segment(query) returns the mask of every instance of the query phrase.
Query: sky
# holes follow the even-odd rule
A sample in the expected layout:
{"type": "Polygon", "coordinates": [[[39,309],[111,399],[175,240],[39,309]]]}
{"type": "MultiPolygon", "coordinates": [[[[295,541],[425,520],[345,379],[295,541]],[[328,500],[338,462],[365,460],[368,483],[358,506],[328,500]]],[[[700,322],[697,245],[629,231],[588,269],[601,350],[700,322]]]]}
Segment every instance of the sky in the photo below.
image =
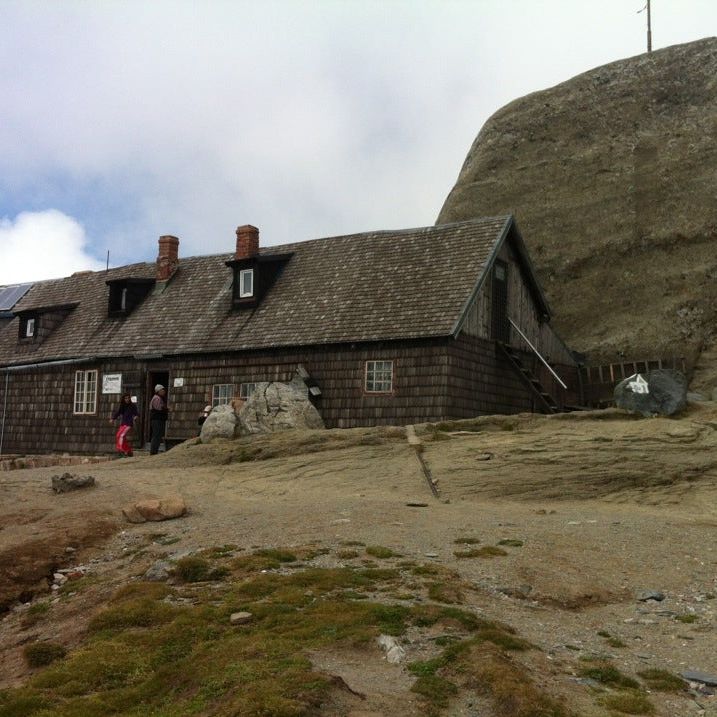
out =
{"type": "MultiPolygon", "coordinates": [[[[233,252],[237,225],[257,225],[263,246],[372,230],[406,228],[433,224],[478,131],[489,116],[516,97],[557,84],[594,67],[646,51],[646,0],[109,0],[0,0],[0,285],[58,277],[87,269],[113,266],[156,259],[158,236],[170,234],[180,237],[180,256],[233,252]]],[[[653,49],[717,35],[716,0],[652,0],[653,49]]]]}

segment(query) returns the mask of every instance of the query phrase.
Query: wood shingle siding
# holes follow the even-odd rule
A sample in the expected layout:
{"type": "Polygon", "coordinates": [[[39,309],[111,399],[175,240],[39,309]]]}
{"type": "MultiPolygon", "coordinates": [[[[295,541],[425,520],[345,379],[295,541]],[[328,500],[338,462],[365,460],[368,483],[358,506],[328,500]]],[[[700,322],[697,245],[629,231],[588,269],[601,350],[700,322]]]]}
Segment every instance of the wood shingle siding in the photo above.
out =
{"type": "MultiPolygon", "coordinates": [[[[506,311],[552,364],[558,364],[571,391],[555,391],[558,404],[579,403],[577,375],[571,355],[549,326],[549,312],[513,217],[490,217],[461,223],[400,231],[372,232],[261,249],[255,266],[277,264],[264,293],[248,306],[232,306],[233,254],[180,259],[170,280],[155,282],[155,264],[136,264],[104,272],[90,272],[35,284],[17,304],[15,312],[39,312],[42,330],[36,341],[19,341],[17,317],[0,325],[0,405],[5,405],[2,452],[21,453],[64,451],[87,453],[113,450],[114,430],[107,420],[120,395],[101,393],[105,374],[122,374],[122,388],[137,397],[140,416],[137,443],[147,439],[147,406],[156,382],[167,386],[170,411],[167,436],[178,440],[197,435],[197,415],[212,401],[212,386],[231,384],[237,396],[240,384],[291,380],[300,365],[322,392],[313,400],[328,427],[415,423],[491,413],[510,413],[533,410],[533,396],[497,350],[492,335],[491,269],[499,259],[507,264],[506,311]],[[98,371],[97,413],[73,415],[75,371],[98,371]],[[150,289],[142,301],[124,315],[109,315],[109,289],[134,282],[150,289]],[[366,362],[392,362],[390,391],[366,391],[366,362]]],[[[548,390],[556,390],[557,383],[512,329],[508,338],[548,390]]]]}

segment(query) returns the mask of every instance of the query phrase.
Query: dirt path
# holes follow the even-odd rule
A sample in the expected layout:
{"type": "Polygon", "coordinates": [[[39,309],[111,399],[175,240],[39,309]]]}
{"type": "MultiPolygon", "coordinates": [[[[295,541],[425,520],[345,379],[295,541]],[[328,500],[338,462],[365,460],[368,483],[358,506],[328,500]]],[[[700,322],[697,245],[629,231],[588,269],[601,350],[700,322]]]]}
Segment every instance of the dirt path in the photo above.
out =
{"type": "MultiPolygon", "coordinates": [[[[677,672],[694,668],[717,675],[715,632],[717,601],[717,410],[706,403],[679,420],[651,419],[638,421],[619,415],[552,419],[528,417],[479,421],[459,433],[418,427],[425,459],[439,483],[441,500],[433,498],[412,448],[401,431],[327,432],[321,437],[291,436],[263,444],[271,459],[228,463],[237,446],[181,446],[165,456],[118,461],[75,472],[95,475],[96,488],[56,496],[49,491],[50,478],[58,469],[23,470],[0,474],[0,550],[4,556],[0,587],[27,596],[43,587],[48,568],[83,563],[110,580],[74,600],[61,600],[50,625],[22,628],[23,609],[12,610],[0,623],[0,687],[18,684],[28,675],[19,654],[22,644],[48,630],[73,645],[102,593],[145,570],[156,559],[229,543],[244,549],[315,544],[335,550],[347,540],[390,547],[405,559],[438,563],[459,573],[466,606],[513,625],[519,633],[542,649],[532,668],[588,715],[595,704],[588,688],[568,676],[580,655],[609,654],[617,666],[631,674],[651,666],[677,672]],[[121,506],[135,499],[180,494],[191,508],[188,517],[160,524],[129,525],[121,519],[121,506]],[[462,537],[490,546],[512,539],[502,557],[457,559],[462,537]],[[21,591],[17,591],[17,569],[21,556],[37,568],[21,591]],[[635,596],[644,589],[661,590],[667,599],[641,603],[635,596]],[[612,648],[599,633],[608,634],[625,646],[612,648]],[[685,615],[695,615],[694,622],[681,622],[685,615]]],[[[379,660],[362,670],[354,655],[329,655],[324,657],[351,687],[384,684],[372,671],[386,675],[398,669],[379,660]]],[[[696,715],[713,698],[654,695],[659,715],[696,715]]],[[[405,671],[386,695],[380,690],[359,709],[378,714],[408,698],[405,671]]],[[[323,558],[325,565],[339,564],[333,552],[323,558]]],[[[476,707],[464,706],[451,714],[472,714],[476,707]]],[[[345,701],[334,713],[347,714],[345,701]]]]}

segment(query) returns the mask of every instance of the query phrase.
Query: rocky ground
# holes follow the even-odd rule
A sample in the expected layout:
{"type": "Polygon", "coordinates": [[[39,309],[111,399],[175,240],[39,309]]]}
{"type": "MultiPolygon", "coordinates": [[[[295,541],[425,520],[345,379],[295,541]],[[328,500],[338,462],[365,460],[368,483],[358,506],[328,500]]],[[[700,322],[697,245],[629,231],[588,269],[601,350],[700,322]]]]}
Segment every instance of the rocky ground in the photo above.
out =
{"type": "MultiPolygon", "coordinates": [[[[637,419],[616,410],[556,416],[494,417],[416,428],[417,445],[408,444],[404,428],[301,432],[210,445],[184,444],[161,456],[127,459],[89,467],[96,487],[60,494],[50,491],[50,480],[58,468],[24,469],[0,474],[0,603],[6,610],[0,622],[0,690],[25,684],[34,673],[23,658],[23,648],[37,641],[60,642],[70,653],[84,642],[88,622],[120,586],[143,579],[148,569],[160,574],[181,556],[229,544],[236,555],[267,547],[318,547],[309,564],[319,568],[372,562],[385,566],[427,565],[442,570],[444,592],[427,597],[411,584],[390,599],[408,604],[447,603],[512,626],[518,635],[538,648],[512,658],[522,673],[581,715],[621,714],[604,707],[615,688],[585,674],[585,665],[599,657],[632,678],[652,667],[677,675],[691,669],[716,676],[715,629],[717,617],[717,404],[692,404],[680,418],[637,419]],[[129,524],[122,517],[122,507],[142,498],[160,498],[179,494],[190,508],[186,517],[160,523],[129,524]],[[367,546],[387,547],[386,556],[366,554],[367,546]],[[495,555],[466,557],[488,546],[495,555]],[[438,489],[437,498],[429,487],[424,465],[438,489]]],[[[426,634],[409,631],[398,640],[405,653],[398,665],[388,663],[381,649],[334,647],[311,652],[313,668],[333,676],[342,687],[316,713],[328,715],[412,715],[424,713],[408,664],[429,654],[426,634]]],[[[655,715],[717,715],[717,699],[706,684],[694,681],[681,692],[660,692],[641,682],[655,715]]],[[[483,716],[503,713],[476,690],[461,689],[441,714],[483,716]]]]}

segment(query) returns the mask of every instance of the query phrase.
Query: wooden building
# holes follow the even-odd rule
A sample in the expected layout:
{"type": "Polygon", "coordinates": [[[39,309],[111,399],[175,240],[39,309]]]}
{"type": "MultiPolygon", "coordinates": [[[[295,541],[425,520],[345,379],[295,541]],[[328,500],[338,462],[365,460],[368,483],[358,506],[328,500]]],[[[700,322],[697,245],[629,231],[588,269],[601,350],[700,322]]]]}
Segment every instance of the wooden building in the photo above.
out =
{"type": "Polygon", "coordinates": [[[113,450],[113,430],[107,419],[123,391],[129,391],[139,403],[141,439],[148,439],[147,409],[155,383],[167,386],[170,411],[167,439],[180,440],[197,434],[196,418],[204,405],[225,403],[235,395],[249,396],[257,382],[290,380],[299,367],[311,377],[315,404],[328,427],[415,423],[495,413],[556,410],[579,402],[578,373],[573,357],[550,327],[550,312],[513,217],[503,216],[409,230],[372,232],[260,249],[258,229],[249,225],[238,228],[234,254],[178,258],[178,238],[161,236],[157,261],[35,283],[13,307],[11,320],[0,323],[0,452],[31,453],[58,451],[93,452],[113,450]]]}

